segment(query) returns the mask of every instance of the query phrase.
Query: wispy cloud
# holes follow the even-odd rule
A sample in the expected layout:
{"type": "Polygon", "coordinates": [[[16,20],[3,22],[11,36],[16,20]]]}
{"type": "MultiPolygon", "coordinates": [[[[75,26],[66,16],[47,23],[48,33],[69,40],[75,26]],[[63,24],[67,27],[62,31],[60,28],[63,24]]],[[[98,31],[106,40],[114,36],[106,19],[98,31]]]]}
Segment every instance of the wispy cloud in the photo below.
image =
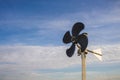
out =
{"type": "MultiPolygon", "coordinates": [[[[57,40],[62,38],[62,36],[66,30],[71,30],[71,28],[75,22],[81,21],[81,22],[85,23],[86,29],[90,35],[94,35],[92,39],[94,38],[95,40],[94,36],[102,36],[97,34],[102,34],[103,37],[100,37],[104,39],[105,38],[108,38],[104,41],[109,40],[107,41],[111,40],[112,43],[112,40],[118,40],[120,36],[116,34],[119,34],[119,28],[120,16],[119,1],[115,3],[111,6],[107,6],[105,9],[101,9],[103,8],[97,10],[96,8],[91,10],[86,10],[73,12],[60,14],[60,15],[56,17],[56,16],[49,17],[44,15],[44,16],[38,14],[36,15],[24,15],[19,13],[15,13],[15,16],[10,14],[6,15],[6,19],[1,19],[0,22],[0,29],[7,34],[7,32],[12,33],[14,33],[13,35],[9,34],[6,36],[3,35],[5,33],[2,33],[0,34],[4,36],[3,37],[3,41],[1,41],[1,43],[5,43],[7,44],[11,43],[18,44],[38,44],[42,42],[46,43],[47,44],[55,44],[53,43],[57,41],[49,41],[44,42],[45,40],[49,40],[46,38],[48,38],[51,40],[57,40]],[[113,29],[114,25],[116,29],[113,29]],[[105,34],[107,33],[110,33],[109,35],[105,34]],[[52,35],[53,35],[56,37],[49,36],[52,35]],[[97,28],[100,30],[95,30],[97,28]],[[16,32],[20,32],[19,33],[15,33],[16,32]],[[109,37],[106,36],[110,36],[110,40],[109,37]],[[111,34],[113,33],[114,31],[114,34],[111,34]],[[49,32],[50,35],[48,35],[49,32]],[[107,25],[107,29],[106,27],[107,25]],[[93,30],[95,31],[92,31],[93,30]],[[110,32],[111,31],[113,32],[110,32]]],[[[61,40],[58,42],[60,45],[61,40]]]]}
{"type": "MultiPolygon", "coordinates": [[[[80,58],[76,56],[78,55],[76,53],[72,58],[68,58],[65,53],[65,51],[67,48],[63,46],[50,47],[34,46],[0,46],[0,62],[5,62],[6,65],[13,65],[17,66],[16,68],[22,67],[27,68],[42,68],[40,69],[45,68],[61,68],[68,67],[73,65],[77,65],[81,62],[79,62],[80,58]],[[6,64],[8,63],[17,63],[15,64],[6,64]]],[[[119,54],[120,49],[119,45],[102,45],[104,46],[100,46],[88,47],[91,49],[101,48],[102,49],[103,57],[103,62],[107,63],[110,62],[110,63],[119,62],[120,59],[119,54]]],[[[94,56],[90,54],[88,54],[87,62],[89,63],[90,62],[94,62],[98,61],[94,56]],[[92,57],[93,57],[94,57],[93,59],[92,57]],[[92,59],[91,61],[91,57],[92,59]]],[[[5,64],[1,65],[3,64],[0,65],[2,66],[5,64]]]]}
{"type": "MultiPolygon", "coordinates": [[[[21,14],[17,13],[14,15],[10,15],[12,16],[6,15],[6,18],[8,19],[2,20],[0,20],[0,24],[5,24],[3,23],[12,24],[21,25],[19,24],[29,25],[28,27],[29,27],[29,28],[33,26],[30,26],[32,23],[32,25],[36,25],[38,27],[58,28],[59,31],[61,29],[59,28],[64,29],[64,28],[66,24],[66,27],[70,25],[68,24],[71,24],[77,21],[82,21],[86,23],[87,25],[91,26],[95,27],[93,26],[106,25],[104,24],[119,23],[120,21],[120,13],[119,15],[120,11],[119,6],[120,2],[119,1],[115,3],[111,6],[107,6],[105,9],[99,9],[97,10],[96,8],[91,10],[92,11],[87,10],[89,11],[86,10],[81,12],[79,11],[75,12],[67,13],[62,14],[57,17],[56,16],[50,17],[43,15],[45,16],[40,15],[36,14],[38,15],[27,15],[25,16],[21,14]]],[[[25,27],[23,28],[26,28],[27,26],[25,27]]]]}

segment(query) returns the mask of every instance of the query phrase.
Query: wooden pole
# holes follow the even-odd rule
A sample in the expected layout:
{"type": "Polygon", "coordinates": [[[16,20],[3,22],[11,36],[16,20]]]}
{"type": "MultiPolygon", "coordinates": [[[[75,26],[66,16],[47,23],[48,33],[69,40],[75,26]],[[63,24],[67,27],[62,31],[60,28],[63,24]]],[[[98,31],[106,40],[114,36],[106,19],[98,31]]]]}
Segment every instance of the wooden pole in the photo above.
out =
{"type": "Polygon", "coordinates": [[[87,52],[83,51],[85,52],[81,52],[81,47],[77,44],[78,49],[79,47],[78,52],[78,56],[82,55],[81,56],[82,66],[82,80],[86,80],[86,56],[87,52]]]}
{"type": "Polygon", "coordinates": [[[85,52],[82,52],[81,54],[82,66],[82,80],[86,80],[86,56],[85,52]]]}

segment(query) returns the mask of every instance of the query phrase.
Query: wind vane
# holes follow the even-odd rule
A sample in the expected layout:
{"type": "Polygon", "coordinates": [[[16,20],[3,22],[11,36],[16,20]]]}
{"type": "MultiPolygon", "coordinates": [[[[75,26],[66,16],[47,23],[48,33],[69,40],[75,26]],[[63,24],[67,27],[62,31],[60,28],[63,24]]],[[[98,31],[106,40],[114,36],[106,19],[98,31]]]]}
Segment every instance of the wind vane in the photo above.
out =
{"type": "Polygon", "coordinates": [[[72,57],[74,53],[75,49],[75,45],[76,46],[78,47],[78,51],[77,52],[79,57],[81,54],[82,66],[82,80],[86,80],[86,56],[88,53],[89,52],[94,54],[98,59],[102,61],[102,56],[101,49],[99,49],[92,51],[87,49],[88,42],[88,38],[87,35],[89,34],[85,33],[79,34],[85,27],[83,23],[79,22],[78,22],[74,24],[72,30],[72,35],[71,37],[70,31],[67,31],[64,36],[63,39],[63,43],[67,44],[72,42],[72,44],[70,48],[66,50],[66,53],[68,57],[72,57]]]}

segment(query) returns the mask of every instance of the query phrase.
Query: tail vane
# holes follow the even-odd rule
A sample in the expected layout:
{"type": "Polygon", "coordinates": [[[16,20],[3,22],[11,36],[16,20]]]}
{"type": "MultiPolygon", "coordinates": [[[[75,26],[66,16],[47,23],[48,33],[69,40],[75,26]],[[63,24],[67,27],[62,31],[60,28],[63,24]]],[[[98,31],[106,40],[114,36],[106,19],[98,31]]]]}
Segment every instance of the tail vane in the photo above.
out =
{"type": "Polygon", "coordinates": [[[94,51],[94,55],[101,61],[103,61],[102,58],[102,54],[101,49],[95,49],[97,50],[92,50],[94,51]]]}
{"type": "Polygon", "coordinates": [[[90,50],[86,50],[91,53],[93,53],[100,61],[104,61],[102,59],[102,54],[101,49],[97,49],[92,51],[90,50]]]}

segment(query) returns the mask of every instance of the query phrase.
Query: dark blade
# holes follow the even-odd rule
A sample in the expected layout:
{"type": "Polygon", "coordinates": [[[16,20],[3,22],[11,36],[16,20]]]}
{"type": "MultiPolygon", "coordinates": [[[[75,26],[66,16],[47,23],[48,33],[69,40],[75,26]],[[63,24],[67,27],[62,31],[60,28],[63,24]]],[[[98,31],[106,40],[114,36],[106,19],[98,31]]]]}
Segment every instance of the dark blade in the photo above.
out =
{"type": "Polygon", "coordinates": [[[82,33],[82,34],[78,36],[78,42],[81,46],[81,52],[84,52],[87,47],[88,43],[88,40],[87,33],[82,33]]]}
{"type": "Polygon", "coordinates": [[[78,36],[78,35],[80,32],[81,31],[84,29],[84,24],[80,22],[76,22],[78,23],[75,23],[72,29],[72,35],[74,36],[78,36]]]}
{"type": "Polygon", "coordinates": [[[72,57],[73,53],[74,55],[75,48],[75,44],[73,43],[70,48],[66,50],[66,53],[68,57],[72,57]]]}
{"type": "Polygon", "coordinates": [[[66,44],[71,42],[71,36],[69,31],[67,31],[64,36],[63,38],[63,42],[66,43],[66,44]]]}

